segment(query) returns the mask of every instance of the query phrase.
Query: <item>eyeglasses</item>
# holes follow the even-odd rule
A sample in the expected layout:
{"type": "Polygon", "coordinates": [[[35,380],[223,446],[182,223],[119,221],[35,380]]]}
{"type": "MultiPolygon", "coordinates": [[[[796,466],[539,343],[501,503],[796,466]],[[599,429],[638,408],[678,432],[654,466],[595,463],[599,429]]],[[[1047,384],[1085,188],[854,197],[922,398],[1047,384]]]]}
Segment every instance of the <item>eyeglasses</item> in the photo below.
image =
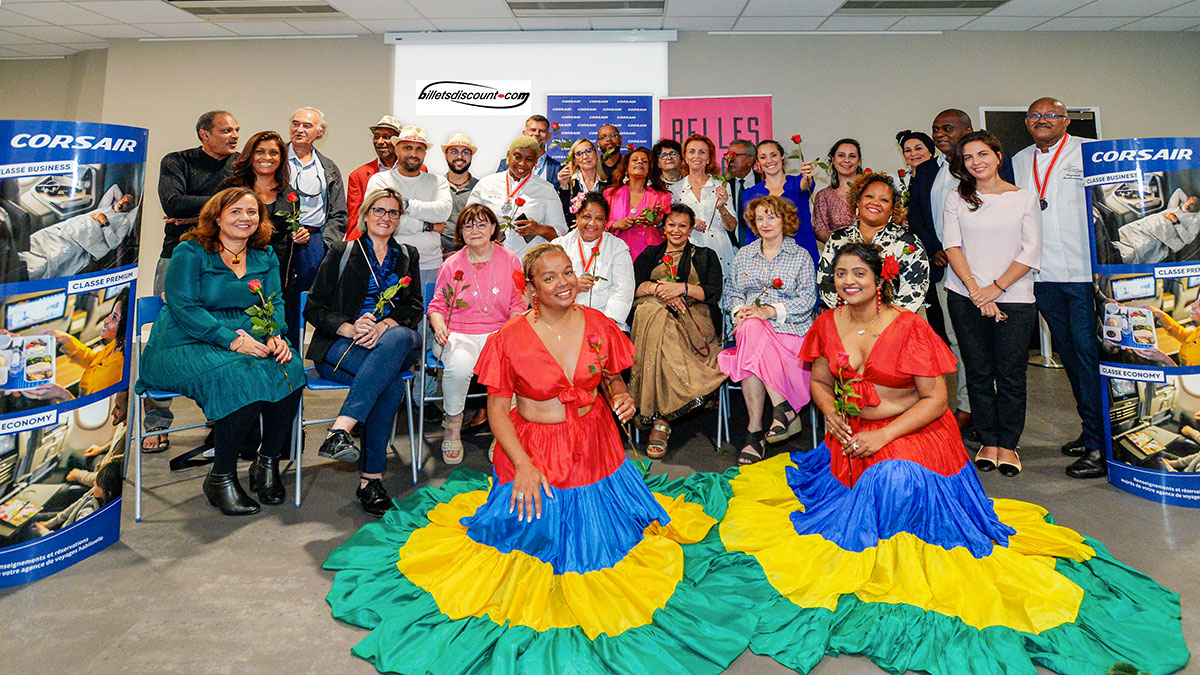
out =
{"type": "Polygon", "coordinates": [[[598,140],[610,140],[615,139],[619,140],[621,137],[619,133],[608,133],[606,134],[602,134],[598,135],[598,140]]]}
{"type": "Polygon", "coordinates": [[[1053,122],[1057,121],[1061,119],[1066,119],[1067,115],[1056,113],[1027,113],[1025,117],[1027,120],[1036,121],[1043,119],[1053,122]]]}
{"type": "Polygon", "coordinates": [[[380,219],[386,218],[393,219],[397,219],[402,215],[401,211],[393,209],[389,210],[382,207],[373,206],[369,209],[371,214],[380,219]]]}
{"type": "Polygon", "coordinates": [[[454,157],[461,156],[468,157],[474,153],[469,149],[450,148],[446,151],[446,155],[454,157]]]}
{"type": "Polygon", "coordinates": [[[670,159],[679,157],[679,153],[673,150],[668,150],[660,153],[659,158],[665,158],[670,159]]]}
{"type": "Polygon", "coordinates": [[[493,224],[485,220],[475,220],[463,224],[460,229],[464,231],[475,230],[484,230],[493,224]]]}
{"type": "Polygon", "coordinates": [[[595,153],[595,149],[591,147],[586,147],[575,151],[573,156],[577,157],[586,156],[595,153]]]}

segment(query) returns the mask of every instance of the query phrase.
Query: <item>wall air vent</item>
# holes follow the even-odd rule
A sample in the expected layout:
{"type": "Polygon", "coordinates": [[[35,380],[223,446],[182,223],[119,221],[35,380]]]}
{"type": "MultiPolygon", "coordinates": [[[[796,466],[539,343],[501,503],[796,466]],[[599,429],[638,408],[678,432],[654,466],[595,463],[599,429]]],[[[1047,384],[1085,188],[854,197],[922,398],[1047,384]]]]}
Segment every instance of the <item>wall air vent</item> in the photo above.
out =
{"type": "Polygon", "coordinates": [[[596,17],[629,17],[664,16],[666,0],[507,0],[508,7],[516,18],[570,17],[581,16],[596,17]]]}
{"type": "Polygon", "coordinates": [[[849,0],[834,12],[834,16],[841,15],[967,15],[975,16],[984,14],[1005,4],[1009,0],[849,0]]]}
{"type": "Polygon", "coordinates": [[[269,0],[167,0],[171,5],[204,19],[223,21],[246,19],[260,20],[271,19],[340,18],[345,16],[341,12],[323,0],[289,0],[273,2],[269,0]]]}

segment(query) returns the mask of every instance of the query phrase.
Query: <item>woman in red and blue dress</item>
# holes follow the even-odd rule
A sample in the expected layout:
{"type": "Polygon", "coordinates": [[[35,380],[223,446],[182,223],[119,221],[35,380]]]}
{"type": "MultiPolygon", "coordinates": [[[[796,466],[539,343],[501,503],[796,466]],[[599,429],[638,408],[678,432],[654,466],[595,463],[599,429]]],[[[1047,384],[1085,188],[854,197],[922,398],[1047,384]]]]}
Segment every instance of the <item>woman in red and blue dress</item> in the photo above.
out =
{"type": "Polygon", "coordinates": [[[800,359],[812,363],[812,398],[826,416],[828,433],[817,449],[778,456],[730,473],[731,498],[719,532],[726,549],[746,554],[724,572],[752,599],[759,622],[749,648],[805,673],[827,654],[865,655],[889,672],[919,671],[937,674],[1033,673],[1036,665],[1063,674],[1094,675],[1121,661],[1153,674],[1177,672],[1190,658],[1182,637],[1178,595],[1112,558],[1102,544],[1055,524],[1047,512],[1034,504],[987,497],[965,450],[947,400],[944,374],[955,371],[954,357],[920,316],[889,304],[891,284],[899,265],[871,244],[853,243],[840,247],[832,262],[839,307],[821,314],[807,334],[800,359]]]}
{"type": "Polygon", "coordinates": [[[329,598],[334,616],[372,630],[353,651],[383,671],[424,673],[493,672],[720,672],[745,650],[755,622],[752,608],[723,584],[719,569],[736,555],[722,551],[714,528],[725,499],[715,475],[698,474],[672,482],[661,476],[647,478],[628,460],[612,413],[625,423],[636,412],[619,373],[632,365],[634,347],[613,321],[599,311],[576,305],[576,278],[569,258],[558,246],[543,243],[525,254],[523,266],[534,309],[514,317],[488,338],[474,370],[489,392],[489,419],[497,444],[493,477],[458,468],[440,488],[423,487],[378,522],[365,526],[332,554],[324,566],[338,571],[329,598]]]}

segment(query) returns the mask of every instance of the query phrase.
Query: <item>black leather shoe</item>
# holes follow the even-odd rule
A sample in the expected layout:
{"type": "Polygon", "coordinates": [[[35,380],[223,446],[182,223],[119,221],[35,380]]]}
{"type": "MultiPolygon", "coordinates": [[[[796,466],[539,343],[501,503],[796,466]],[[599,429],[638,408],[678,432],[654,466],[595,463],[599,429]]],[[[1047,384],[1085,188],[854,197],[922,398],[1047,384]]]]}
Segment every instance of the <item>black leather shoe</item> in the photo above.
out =
{"type": "Polygon", "coordinates": [[[392,501],[382,484],[381,479],[368,479],[367,485],[357,488],[356,494],[364,511],[368,514],[375,517],[382,517],[392,506],[392,501]]]}
{"type": "Polygon", "coordinates": [[[206,477],[203,484],[203,491],[211,504],[220,509],[223,514],[230,516],[250,515],[257,513],[260,509],[260,505],[246,494],[238,482],[235,474],[214,475],[211,471],[206,477]]]}
{"type": "Polygon", "coordinates": [[[1085,451],[1083,436],[1082,433],[1079,437],[1061,446],[1060,450],[1064,455],[1072,457],[1080,457],[1084,455],[1085,451]]]}
{"type": "Polygon", "coordinates": [[[1100,478],[1107,475],[1106,460],[1103,454],[1097,450],[1086,449],[1082,456],[1066,468],[1066,474],[1071,477],[1082,479],[1100,478]]]}
{"type": "Polygon", "coordinates": [[[358,462],[359,457],[359,451],[349,434],[345,430],[331,430],[319,449],[318,456],[348,463],[358,462]]]}
{"type": "Polygon", "coordinates": [[[248,479],[248,485],[251,491],[256,493],[260,502],[264,504],[273,505],[283,504],[286,496],[286,492],[279,471],[279,458],[258,455],[250,467],[248,479]]]}

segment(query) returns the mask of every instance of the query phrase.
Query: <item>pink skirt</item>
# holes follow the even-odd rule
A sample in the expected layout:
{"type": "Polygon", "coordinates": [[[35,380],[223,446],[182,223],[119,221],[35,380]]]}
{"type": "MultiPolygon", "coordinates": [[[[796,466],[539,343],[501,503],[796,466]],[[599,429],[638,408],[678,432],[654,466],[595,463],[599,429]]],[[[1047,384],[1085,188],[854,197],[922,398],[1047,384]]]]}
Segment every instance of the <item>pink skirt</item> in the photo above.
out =
{"type": "Polygon", "coordinates": [[[741,322],[734,331],[735,347],[722,351],[718,356],[718,366],[733,382],[740,382],[751,375],[757,376],[769,390],[782,394],[795,410],[799,410],[810,401],[810,387],[811,365],[800,360],[799,356],[804,340],[803,336],[776,332],[768,322],[754,317],[741,322]]]}

